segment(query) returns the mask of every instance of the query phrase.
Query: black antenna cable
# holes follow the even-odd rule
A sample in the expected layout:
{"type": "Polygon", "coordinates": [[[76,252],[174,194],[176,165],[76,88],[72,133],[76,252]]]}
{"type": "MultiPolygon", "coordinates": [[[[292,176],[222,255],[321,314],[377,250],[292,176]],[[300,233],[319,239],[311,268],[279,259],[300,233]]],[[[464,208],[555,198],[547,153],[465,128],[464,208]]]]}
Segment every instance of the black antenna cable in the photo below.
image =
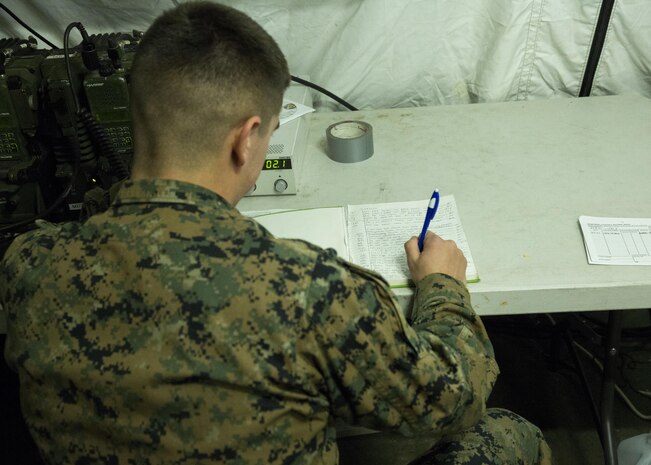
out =
{"type": "Polygon", "coordinates": [[[59,48],[43,36],[36,31],[23,21],[8,8],[2,3],[0,3],[0,8],[8,14],[22,26],[33,34],[40,39],[49,46],[54,49],[59,48]]]}
{"type": "Polygon", "coordinates": [[[291,80],[298,83],[314,89],[320,92],[334,100],[342,105],[348,109],[352,111],[358,111],[358,109],[352,105],[336,95],[326,89],[311,82],[297,77],[292,75],[291,80]]]}

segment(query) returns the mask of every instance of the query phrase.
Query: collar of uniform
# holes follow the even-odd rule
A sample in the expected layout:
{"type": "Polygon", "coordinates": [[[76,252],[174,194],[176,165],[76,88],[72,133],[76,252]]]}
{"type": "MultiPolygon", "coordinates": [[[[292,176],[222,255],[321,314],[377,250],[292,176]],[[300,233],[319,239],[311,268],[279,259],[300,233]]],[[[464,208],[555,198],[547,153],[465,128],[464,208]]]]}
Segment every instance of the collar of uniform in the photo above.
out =
{"type": "Polygon", "coordinates": [[[215,192],[195,184],[176,180],[164,179],[143,179],[138,181],[127,180],[122,184],[113,204],[114,206],[139,203],[173,203],[199,205],[202,207],[210,206],[220,208],[225,208],[229,210],[233,208],[225,199],[215,192]]]}

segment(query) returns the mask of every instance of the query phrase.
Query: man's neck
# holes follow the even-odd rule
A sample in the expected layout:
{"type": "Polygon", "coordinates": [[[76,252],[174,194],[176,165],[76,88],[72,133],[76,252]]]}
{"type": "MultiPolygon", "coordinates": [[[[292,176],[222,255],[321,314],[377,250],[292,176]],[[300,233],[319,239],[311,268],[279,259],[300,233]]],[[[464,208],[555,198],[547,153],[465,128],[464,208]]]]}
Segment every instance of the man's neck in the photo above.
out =
{"type": "Polygon", "coordinates": [[[168,179],[191,183],[205,188],[218,194],[226,200],[229,204],[234,206],[240,199],[239,190],[233,184],[230,178],[213,175],[214,171],[207,169],[201,172],[190,172],[171,169],[159,170],[155,172],[138,170],[135,166],[131,175],[131,179],[135,180],[144,179],[168,179]]]}

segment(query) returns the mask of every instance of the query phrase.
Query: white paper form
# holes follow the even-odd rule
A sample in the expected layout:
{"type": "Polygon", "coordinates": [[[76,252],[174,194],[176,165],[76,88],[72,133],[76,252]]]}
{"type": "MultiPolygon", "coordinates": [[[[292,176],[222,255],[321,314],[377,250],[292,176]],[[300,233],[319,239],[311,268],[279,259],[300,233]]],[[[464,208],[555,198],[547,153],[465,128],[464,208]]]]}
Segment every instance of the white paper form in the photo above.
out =
{"type": "MultiPolygon", "coordinates": [[[[363,205],[349,205],[347,209],[348,243],[352,262],[378,272],[393,286],[407,284],[409,275],[403,244],[411,237],[420,234],[427,209],[429,200],[417,200],[419,201],[363,205]]],[[[441,197],[440,204],[434,219],[428,228],[445,239],[452,239],[463,252],[468,262],[466,275],[468,281],[478,281],[478,276],[453,196],[449,195],[441,197]]]]}
{"type": "Polygon", "coordinates": [[[349,253],[344,234],[345,227],[344,208],[340,207],[329,208],[325,207],[316,209],[294,210],[250,211],[241,213],[253,218],[270,231],[274,236],[284,238],[300,238],[324,248],[334,248],[340,257],[349,260],[349,253]]]}
{"type": "Polygon", "coordinates": [[[651,218],[612,218],[581,216],[579,219],[589,264],[617,265],[651,265],[651,218]]]}
{"type": "Polygon", "coordinates": [[[286,99],[284,99],[279,117],[279,125],[282,125],[305,114],[315,111],[314,108],[301,104],[301,103],[286,99]]]}

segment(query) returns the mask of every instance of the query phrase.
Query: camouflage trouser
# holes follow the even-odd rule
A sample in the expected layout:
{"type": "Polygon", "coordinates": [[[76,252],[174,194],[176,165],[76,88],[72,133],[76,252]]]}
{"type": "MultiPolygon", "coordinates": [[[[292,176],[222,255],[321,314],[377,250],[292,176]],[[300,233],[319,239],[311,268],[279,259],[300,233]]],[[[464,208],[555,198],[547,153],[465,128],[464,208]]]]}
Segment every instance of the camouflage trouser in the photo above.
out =
{"type": "Polygon", "coordinates": [[[552,461],[550,449],[538,428],[521,417],[507,410],[499,409],[489,409],[486,414],[477,425],[469,429],[445,438],[439,442],[425,454],[409,465],[496,465],[508,464],[529,465],[551,465],[552,461]]]}

